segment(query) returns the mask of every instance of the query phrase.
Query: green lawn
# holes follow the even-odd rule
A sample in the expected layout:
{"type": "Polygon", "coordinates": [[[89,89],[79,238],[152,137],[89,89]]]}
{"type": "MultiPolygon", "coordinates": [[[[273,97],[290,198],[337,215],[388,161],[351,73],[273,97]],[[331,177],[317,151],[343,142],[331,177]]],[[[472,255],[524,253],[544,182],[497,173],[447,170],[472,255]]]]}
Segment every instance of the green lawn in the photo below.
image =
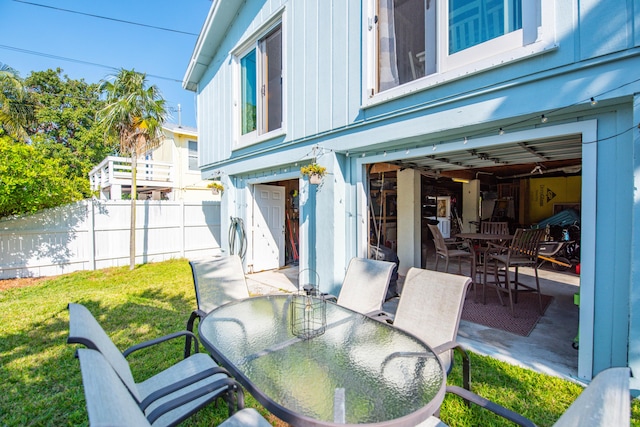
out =
{"type": "MultiPolygon", "coordinates": [[[[67,345],[68,317],[66,307],[69,302],[78,302],[87,306],[121,349],[142,341],[183,329],[190,312],[196,306],[190,270],[186,260],[173,260],[160,263],[142,265],[131,271],[126,267],[90,272],[79,272],[40,281],[31,286],[0,291],[0,312],[3,318],[0,327],[0,426],[15,426],[34,425],[40,426],[87,425],[87,419],[78,361],[74,357],[75,346],[67,345]]],[[[551,426],[580,392],[582,388],[570,382],[506,364],[491,358],[472,354],[472,388],[474,392],[522,414],[541,426],[551,426]]],[[[456,397],[447,397],[442,407],[441,418],[451,426],[501,426],[510,424],[477,407],[469,409],[456,397]]],[[[129,359],[135,376],[140,380],[178,360],[182,350],[181,342],[164,343],[164,351],[135,352],[129,359]]],[[[224,405],[211,405],[184,425],[210,426],[219,424],[226,416],[224,405]]],[[[635,401],[632,408],[632,425],[640,427],[640,405],[635,401]]],[[[456,367],[448,379],[450,383],[460,385],[460,370],[456,367]]],[[[265,412],[248,394],[246,403],[265,412]]]]}

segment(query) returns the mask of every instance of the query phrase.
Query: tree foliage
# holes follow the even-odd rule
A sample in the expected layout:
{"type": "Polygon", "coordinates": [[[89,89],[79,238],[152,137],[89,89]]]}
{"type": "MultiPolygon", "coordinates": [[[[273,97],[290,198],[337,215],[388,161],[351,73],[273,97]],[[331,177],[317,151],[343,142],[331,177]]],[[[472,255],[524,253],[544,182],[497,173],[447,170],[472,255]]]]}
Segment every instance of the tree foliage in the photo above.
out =
{"type": "Polygon", "coordinates": [[[32,146],[15,140],[7,136],[0,136],[0,217],[34,212],[42,209],[54,207],[82,199],[83,195],[78,188],[82,186],[78,178],[69,177],[68,167],[60,159],[48,157],[46,154],[32,146]]]}
{"type": "Polygon", "coordinates": [[[62,69],[33,72],[25,82],[38,106],[36,110],[36,124],[28,130],[33,145],[47,156],[59,159],[67,168],[70,179],[82,178],[84,183],[81,190],[84,197],[90,196],[88,175],[91,169],[117,148],[117,140],[105,137],[104,130],[96,119],[97,112],[104,107],[105,103],[101,98],[101,92],[98,84],[89,84],[82,80],[74,80],[62,75],[62,69]]]}
{"type": "Polygon", "coordinates": [[[99,113],[99,118],[108,135],[119,140],[121,153],[127,153],[134,157],[138,157],[158,146],[162,138],[162,126],[167,118],[166,102],[162,97],[157,86],[149,85],[145,74],[130,70],[122,69],[115,75],[101,84],[101,89],[106,95],[106,105],[99,113]]]}
{"type": "Polygon", "coordinates": [[[100,88],[106,93],[106,106],[99,112],[98,116],[108,135],[119,140],[121,153],[129,153],[131,157],[132,178],[131,193],[130,263],[130,269],[135,269],[135,251],[137,166],[137,158],[159,145],[163,137],[162,126],[167,116],[165,101],[162,97],[157,86],[148,84],[145,74],[139,73],[132,70],[121,69],[117,74],[104,82],[100,88]]]}
{"type": "Polygon", "coordinates": [[[5,64],[0,63],[0,135],[7,134],[16,139],[27,140],[28,137],[25,128],[31,124],[34,119],[34,104],[17,71],[5,64]]]}
{"type": "Polygon", "coordinates": [[[96,119],[97,112],[105,106],[99,84],[88,84],[83,80],[74,80],[62,75],[61,69],[32,72],[24,81],[9,67],[0,64],[0,137],[3,136],[0,149],[0,216],[27,213],[83,199],[91,196],[88,174],[93,167],[118,148],[118,139],[105,137],[105,131],[96,119]]]}

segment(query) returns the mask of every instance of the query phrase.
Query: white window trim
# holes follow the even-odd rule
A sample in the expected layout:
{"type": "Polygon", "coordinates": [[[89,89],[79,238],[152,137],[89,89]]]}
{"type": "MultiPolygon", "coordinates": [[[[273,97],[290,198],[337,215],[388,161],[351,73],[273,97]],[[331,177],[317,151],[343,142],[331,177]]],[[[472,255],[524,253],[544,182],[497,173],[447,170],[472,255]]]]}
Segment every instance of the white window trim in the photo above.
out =
{"type": "Polygon", "coordinates": [[[187,163],[186,168],[187,172],[200,173],[200,160],[199,145],[197,140],[191,139],[187,139],[186,150],[187,153],[186,158],[187,163]],[[195,142],[196,146],[196,156],[194,156],[196,159],[196,169],[192,169],[190,166],[190,161],[192,157],[190,154],[189,143],[191,142],[195,142]]]}
{"type": "Polygon", "coordinates": [[[249,35],[243,38],[230,52],[232,63],[233,109],[233,141],[231,149],[234,150],[239,149],[285,135],[286,131],[287,90],[286,61],[286,19],[285,6],[283,6],[276,11],[261,25],[249,35]],[[241,108],[240,104],[241,92],[241,81],[240,77],[241,71],[240,61],[243,56],[247,54],[250,50],[255,49],[257,43],[278,25],[281,25],[282,39],[282,61],[283,65],[282,76],[282,124],[281,128],[262,134],[258,134],[257,130],[243,135],[241,133],[241,108]]]}
{"type": "MultiPolygon", "coordinates": [[[[367,43],[367,49],[363,49],[363,63],[367,64],[364,82],[362,108],[376,105],[436,86],[541,54],[558,47],[555,35],[555,12],[553,0],[540,0],[541,22],[539,26],[529,20],[536,16],[537,0],[523,0],[523,28],[448,56],[448,30],[437,40],[438,48],[438,72],[426,76],[385,91],[376,93],[378,60],[375,47],[377,43],[377,25],[372,25],[376,12],[376,0],[368,0],[370,15],[365,18],[364,27],[367,32],[365,39],[367,43]],[[489,56],[483,55],[486,51],[497,52],[489,56]]],[[[447,22],[447,7],[438,7],[439,22],[447,22]]],[[[447,0],[438,0],[441,5],[447,0]]]]}

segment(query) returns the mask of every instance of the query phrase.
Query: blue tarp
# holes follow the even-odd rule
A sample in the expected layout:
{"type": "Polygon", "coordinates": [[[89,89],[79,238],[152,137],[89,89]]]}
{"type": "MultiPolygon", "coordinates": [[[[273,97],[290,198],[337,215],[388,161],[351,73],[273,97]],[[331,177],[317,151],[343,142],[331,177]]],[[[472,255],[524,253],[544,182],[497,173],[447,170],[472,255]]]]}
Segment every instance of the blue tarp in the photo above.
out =
{"type": "Polygon", "coordinates": [[[580,215],[576,210],[572,209],[566,209],[546,219],[541,221],[537,224],[531,227],[534,228],[545,228],[547,225],[565,227],[574,224],[579,224],[580,220],[580,215]]]}

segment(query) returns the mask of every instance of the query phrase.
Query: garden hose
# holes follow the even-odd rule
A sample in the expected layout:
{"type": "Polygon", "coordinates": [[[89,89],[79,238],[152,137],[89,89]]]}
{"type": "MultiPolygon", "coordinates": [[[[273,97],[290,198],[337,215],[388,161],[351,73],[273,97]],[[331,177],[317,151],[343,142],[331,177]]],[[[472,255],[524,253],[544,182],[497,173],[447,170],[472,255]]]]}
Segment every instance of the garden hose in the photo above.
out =
{"type": "Polygon", "coordinates": [[[229,230],[229,251],[231,255],[238,254],[243,260],[246,254],[247,246],[247,240],[244,226],[242,218],[236,217],[231,217],[230,220],[231,222],[229,230]]]}

